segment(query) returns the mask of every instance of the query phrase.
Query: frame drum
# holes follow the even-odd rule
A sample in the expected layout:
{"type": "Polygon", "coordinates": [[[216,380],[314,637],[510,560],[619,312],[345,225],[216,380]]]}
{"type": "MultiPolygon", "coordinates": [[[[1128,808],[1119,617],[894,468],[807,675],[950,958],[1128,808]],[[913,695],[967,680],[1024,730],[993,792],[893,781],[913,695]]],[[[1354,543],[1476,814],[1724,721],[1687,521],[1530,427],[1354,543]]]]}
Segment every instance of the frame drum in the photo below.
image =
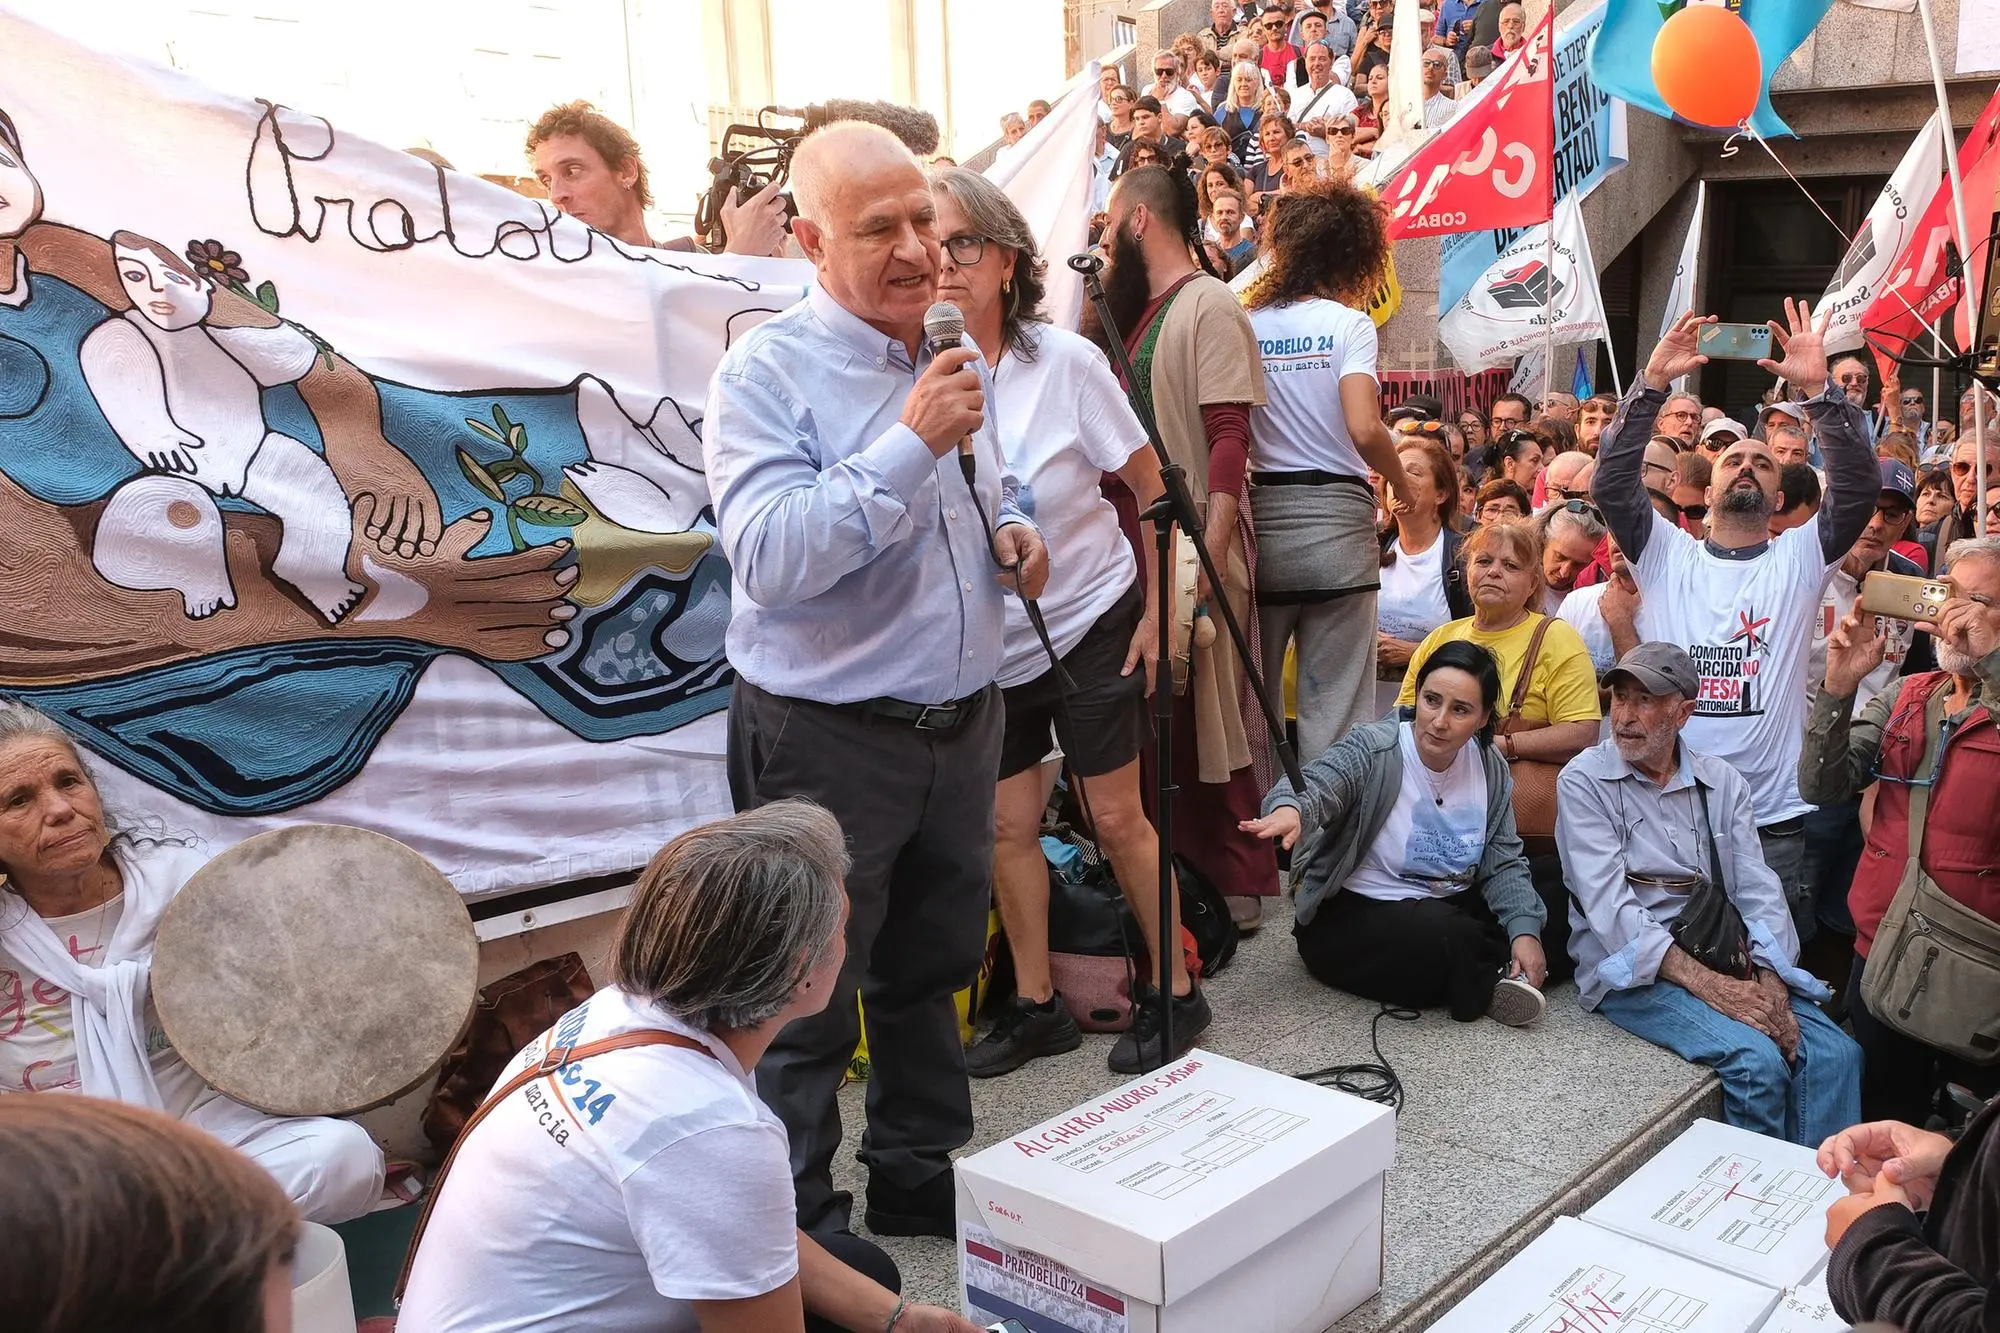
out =
{"type": "Polygon", "coordinates": [[[203,865],[167,906],[158,928],[152,972],[153,999],[167,1037],[189,1066],[217,1090],[257,1110],[284,1116],[347,1115],[395,1100],[429,1078],[469,1023],[477,992],[479,942],[461,896],[425,858],[394,839],[362,829],[336,825],[301,825],[256,835],[203,865]]]}

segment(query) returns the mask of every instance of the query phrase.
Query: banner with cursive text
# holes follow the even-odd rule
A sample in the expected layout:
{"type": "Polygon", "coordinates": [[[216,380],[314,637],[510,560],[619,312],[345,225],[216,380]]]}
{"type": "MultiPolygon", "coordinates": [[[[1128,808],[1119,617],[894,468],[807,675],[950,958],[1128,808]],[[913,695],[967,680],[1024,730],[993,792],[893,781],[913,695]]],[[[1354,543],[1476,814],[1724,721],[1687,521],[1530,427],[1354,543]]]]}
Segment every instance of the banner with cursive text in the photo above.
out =
{"type": "Polygon", "coordinates": [[[89,750],[112,806],[224,846],[281,823],[358,823],[404,840],[472,895],[630,871],[682,829],[727,811],[722,720],[730,678],[722,647],[731,594],[701,470],[700,413],[710,372],[731,338],[800,297],[811,271],[800,261],[716,259],[619,244],[540,202],[353,136],[301,108],[222,97],[175,73],[96,52],[0,9],[0,535],[0,692],[43,708],[89,750]]]}

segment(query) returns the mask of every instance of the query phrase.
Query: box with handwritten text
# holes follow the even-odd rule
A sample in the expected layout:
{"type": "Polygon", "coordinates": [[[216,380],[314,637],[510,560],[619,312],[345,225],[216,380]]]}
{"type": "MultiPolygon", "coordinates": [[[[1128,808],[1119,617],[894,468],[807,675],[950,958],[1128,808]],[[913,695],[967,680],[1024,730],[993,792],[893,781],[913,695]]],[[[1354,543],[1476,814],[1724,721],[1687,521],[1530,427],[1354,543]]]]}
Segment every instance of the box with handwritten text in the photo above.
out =
{"type": "Polygon", "coordinates": [[[1256,1329],[1261,1333],[1319,1333],[1380,1288],[1382,1263],[1382,1181],[1395,1153],[1395,1120],[1390,1108],[1196,1049],[1176,1062],[1039,1125],[1023,1130],[956,1164],[962,1301],[968,1318],[985,1325],[1010,1317],[1044,1333],[1209,1333],[1222,1328],[1256,1329]]]}

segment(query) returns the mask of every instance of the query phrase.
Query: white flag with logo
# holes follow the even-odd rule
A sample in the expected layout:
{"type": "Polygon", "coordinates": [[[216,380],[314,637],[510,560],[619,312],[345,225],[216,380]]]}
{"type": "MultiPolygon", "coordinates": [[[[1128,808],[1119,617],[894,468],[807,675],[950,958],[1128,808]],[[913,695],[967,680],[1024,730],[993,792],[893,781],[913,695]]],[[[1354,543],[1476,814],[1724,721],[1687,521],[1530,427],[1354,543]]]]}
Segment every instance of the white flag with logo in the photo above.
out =
{"type": "Polygon", "coordinates": [[[1697,181],[1697,193],[1693,213],[1675,271],[1663,312],[1659,337],[1664,338],[1681,316],[1695,309],[1697,290],[1696,284],[1701,240],[1705,224],[1705,181],[1697,181]]]}
{"type": "Polygon", "coordinates": [[[1441,320],[1440,336],[1460,368],[1467,373],[1509,365],[1520,355],[1542,347],[1551,337],[1559,345],[1609,338],[1595,269],[1577,200],[1570,195],[1557,203],[1552,223],[1532,226],[1500,255],[1441,320]]]}
{"type": "MultiPolygon", "coordinates": [[[[1697,193],[1694,210],[1679,258],[1663,313],[1659,336],[1663,340],[1681,316],[1695,309],[1701,240],[1705,229],[1705,180],[1697,181],[1697,193]]],[[[1675,391],[1686,391],[1688,377],[1680,376],[1673,381],[1675,391]]]]}
{"type": "Polygon", "coordinates": [[[1047,264],[1043,309],[1055,325],[1073,331],[1079,327],[1084,295],[1081,277],[1068,267],[1068,258],[1087,249],[1099,65],[1093,60],[1074,79],[1050,112],[1012,151],[986,169],[985,176],[1004,191],[1027,219],[1047,264]]]}
{"type": "Polygon", "coordinates": [[[1856,233],[1832,281],[1813,312],[1815,321],[1831,312],[1832,320],[1824,340],[1828,353],[1863,348],[1862,319],[1896,259],[1905,250],[1939,187],[1945,170],[1942,138],[1935,113],[1916,137],[1856,233]]]}

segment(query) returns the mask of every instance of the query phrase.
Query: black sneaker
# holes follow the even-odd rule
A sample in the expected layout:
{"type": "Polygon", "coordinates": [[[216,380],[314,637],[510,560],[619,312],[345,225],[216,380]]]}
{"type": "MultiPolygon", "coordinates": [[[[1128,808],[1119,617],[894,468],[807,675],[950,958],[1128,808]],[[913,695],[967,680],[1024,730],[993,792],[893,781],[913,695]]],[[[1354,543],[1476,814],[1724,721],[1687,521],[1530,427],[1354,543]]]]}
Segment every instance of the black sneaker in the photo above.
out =
{"type": "Polygon", "coordinates": [[[1162,1049],[1157,993],[1150,985],[1135,986],[1133,995],[1134,1015],[1131,1027],[1119,1036],[1108,1057],[1110,1071],[1125,1074],[1140,1074],[1161,1067],[1185,1053],[1212,1022],[1212,1012],[1201,988],[1197,985],[1185,996],[1177,996],[1172,1000],[1174,1049],[1169,1052],[1162,1049]]]}
{"type": "Polygon", "coordinates": [[[871,1173],[867,1184],[865,1220],[869,1230],[879,1236],[932,1236],[953,1239],[957,1237],[955,1188],[952,1170],[946,1169],[912,1190],[897,1186],[871,1173]]]}
{"type": "Polygon", "coordinates": [[[989,1032],[966,1052],[967,1073],[974,1078],[990,1078],[1008,1074],[1035,1058],[1075,1051],[1081,1045],[1081,1033],[1059,993],[1055,993],[1047,1009],[1020,996],[1013,996],[1002,1009],[989,1032]]]}

